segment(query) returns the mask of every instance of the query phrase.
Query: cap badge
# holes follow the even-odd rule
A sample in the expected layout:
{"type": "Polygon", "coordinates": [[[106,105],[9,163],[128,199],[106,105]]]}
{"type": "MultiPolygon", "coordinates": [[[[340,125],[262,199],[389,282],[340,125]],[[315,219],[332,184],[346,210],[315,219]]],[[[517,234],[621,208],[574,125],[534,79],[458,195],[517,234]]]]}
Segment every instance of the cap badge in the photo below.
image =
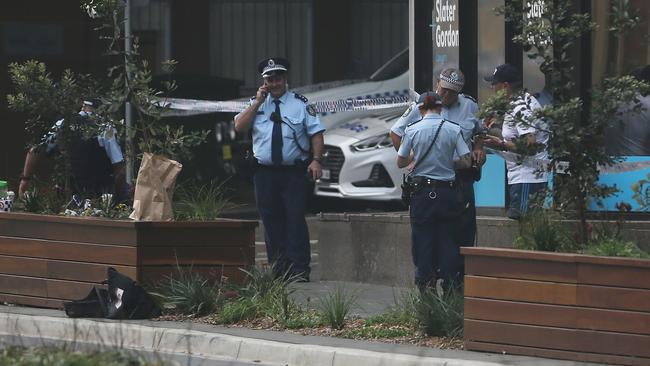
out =
{"type": "Polygon", "coordinates": [[[456,72],[452,72],[450,76],[450,78],[454,81],[458,81],[459,77],[459,76],[456,72]]]}
{"type": "Polygon", "coordinates": [[[275,66],[275,63],[273,59],[269,59],[267,63],[268,66],[271,67],[275,66]]]}

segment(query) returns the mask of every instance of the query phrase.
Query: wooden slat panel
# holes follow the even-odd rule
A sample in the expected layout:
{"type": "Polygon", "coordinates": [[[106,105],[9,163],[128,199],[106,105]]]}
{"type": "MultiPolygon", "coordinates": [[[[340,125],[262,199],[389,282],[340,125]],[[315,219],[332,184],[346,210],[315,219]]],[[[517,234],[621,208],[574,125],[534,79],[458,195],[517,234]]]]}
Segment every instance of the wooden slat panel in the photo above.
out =
{"type": "Polygon", "coordinates": [[[133,279],[136,279],[137,271],[135,266],[125,266],[98,264],[74,262],[48,261],[48,278],[86,282],[100,283],[107,278],[107,271],[108,267],[113,267],[119,272],[133,279]]]}
{"type": "Polygon", "coordinates": [[[43,259],[26,258],[10,256],[4,256],[0,255],[0,273],[7,274],[40,277],[47,277],[47,265],[48,261],[43,259]]]}
{"type": "Polygon", "coordinates": [[[529,347],[604,354],[627,356],[633,356],[650,358],[650,336],[619,333],[579,330],[501,323],[466,319],[464,323],[464,338],[468,341],[474,341],[492,343],[497,343],[529,347]]]}
{"type": "Polygon", "coordinates": [[[603,257],[587,255],[565,253],[545,252],[521,250],[504,248],[470,247],[461,247],[461,254],[467,257],[472,256],[512,258],[517,258],[533,260],[586,263],[625,267],[631,267],[650,268],[650,260],[644,259],[613,257],[603,257]]]}
{"type": "Polygon", "coordinates": [[[573,305],[586,307],[650,312],[650,290],[583,285],[563,284],[557,283],[470,276],[465,276],[465,296],[470,297],[527,302],[561,305],[573,305]]]}
{"type": "Polygon", "coordinates": [[[10,237],[24,237],[49,240],[85,242],[95,244],[118,245],[135,246],[136,234],[134,229],[133,222],[92,218],[78,218],[47,215],[35,215],[12,213],[8,216],[4,215],[0,218],[0,235],[10,237]]]}
{"type": "Polygon", "coordinates": [[[93,286],[99,286],[99,284],[86,283],[69,281],[55,280],[46,280],[47,296],[49,298],[71,300],[75,300],[83,298],[90,292],[93,286]]]}
{"type": "Polygon", "coordinates": [[[7,275],[0,275],[0,293],[20,295],[28,296],[47,297],[47,293],[45,280],[38,278],[7,275]]]}
{"type": "Polygon", "coordinates": [[[0,236],[0,255],[53,259],[79,261],[98,263],[124,265],[128,265],[132,266],[136,264],[136,247],[88,244],[68,242],[50,241],[35,239],[13,238],[4,237],[0,236]]]}
{"type": "Polygon", "coordinates": [[[611,364],[630,366],[645,366],[650,365],[650,358],[642,358],[585,353],[556,350],[507,345],[478,342],[468,342],[464,342],[465,349],[474,351],[491,352],[502,354],[510,354],[530,356],[588,362],[611,364]]]}
{"type": "MultiPolygon", "coordinates": [[[[0,256],[0,273],[6,274],[57,279],[74,280],[85,282],[100,282],[107,277],[106,271],[109,265],[78,262],[63,261],[24,257],[4,256],[0,256]]],[[[120,272],[130,277],[135,278],[136,274],[136,270],[134,266],[128,266],[110,265],[120,272]]]]}
{"type": "Polygon", "coordinates": [[[557,262],[551,261],[531,260],[520,258],[510,258],[477,256],[467,256],[465,259],[465,273],[469,275],[489,277],[497,277],[517,279],[524,279],[546,281],[568,283],[576,283],[577,275],[577,267],[575,263],[569,262],[557,262]]]}
{"type": "Polygon", "coordinates": [[[208,265],[245,265],[254,263],[254,247],[211,247],[207,246],[177,247],[147,247],[139,248],[140,265],[166,265],[185,264],[208,265]]]}
{"type": "Polygon", "coordinates": [[[465,319],[482,320],[500,322],[577,329],[630,333],[650,335],[650,313],[586,308],[568,306],[550,305],[505,301],[471,298],[465,298],[464,309],[465,319]]]}
{"type": "Polygon", "coordinates": [[[576,285],[572,284],[560,284],[548,282],[542,282],[519,280],[492,278],[487,277],[465,276],[465,297],[471,297],[528,302],[534,302],[550,304],[567,305],[576,305],[577,300],[576,295],[576,285]]]}
{"type": "Polygon", "coordinates": [[[93,286],[100,285],[86,282],[70,281],[7,275],[0,275],[0,293],[36,297],[73,300],[85,297],[93,286]]]}
{"type": "MultiPolygon", "coordinates": [[[[246,274],[240,270],[240,267],[232,266],[223,267],[207,266],[183,266],[183,271],[188,271],[190,270],[196,273],[200,273],[204,277],[219,280],[221,280],[224,276],[227,283],[243,283],[246,277],[246,274]]],[[[177,266],[142,266],[140,270],[140,276],[139,282],[147,284],[154,284],[159,281],[170,275],[177,276],[178,272],[177,266]]]]}
{"type": "Polygon", "coordinates": [[[586,306],[598,308],[641,311],[644,312],[650,312],[650,290],[607,287],[597,286],[579,285],[577,289],[577,304],[581,306],[586,306]]]}
{"type": "Polygon", "coordinates": [[[48,308],[63,309],[63,300],[37,297],[23,296],[7,294],[0,293],[0,303],[16,304],[23,305],[38,307],[48,308]]]}
{"type": "Polygon", "coordinates": [[[614,266],[601,264],[587,263],[578,263],[578,283],[597,285],[646,289],[650,289],[650,268],[646,267],[618,266],[614,266]]]}
{"type": "Polygon", "coordinates": [[[222,246],[231,246],[254,245],[254,229],[231,227],[217,228],[203,227],[205,228],[166,228],[139,230],[138,241],[139,246],[222,246]]]}

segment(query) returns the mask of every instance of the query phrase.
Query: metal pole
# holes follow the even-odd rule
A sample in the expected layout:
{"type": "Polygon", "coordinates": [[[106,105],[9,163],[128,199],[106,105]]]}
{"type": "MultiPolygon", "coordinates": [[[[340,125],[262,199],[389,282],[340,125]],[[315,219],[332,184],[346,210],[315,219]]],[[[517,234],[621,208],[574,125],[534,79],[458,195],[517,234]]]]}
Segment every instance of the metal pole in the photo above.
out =
{"type": "MultiPolygon", "coordinates": [[[[125,105],[125,121],[127,133],[126,140],[127,147],[126,162],[126,180],[128,184],[133,184],[133,177],[134,149],[131,133],[133,127],[131,103],[127,101],[125,105]]],[[[131,0],[125,0],[125,5],[124,14],[125,18],[124,25],[125,51],[125,64],[127,61],[126,57],[132,51],[132,42],[131,23],[130,19],[131,13],[131,0]]],[[[127,78],[130,79],[131,75],[127,73],[127,78]]]]}

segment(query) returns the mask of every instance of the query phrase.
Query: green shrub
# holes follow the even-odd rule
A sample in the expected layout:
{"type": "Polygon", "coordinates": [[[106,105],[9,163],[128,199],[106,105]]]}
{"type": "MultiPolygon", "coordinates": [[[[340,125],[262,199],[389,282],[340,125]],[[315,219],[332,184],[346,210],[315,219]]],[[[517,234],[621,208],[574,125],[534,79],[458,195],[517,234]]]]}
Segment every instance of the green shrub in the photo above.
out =
{"type": "Polygon", "coordinates": [[[333,292],[320,299],[320,303],[318,307],[323,321],[333,329],[342,329],[350,312],[356,305],[358,296],[356,293],[347,291],[341,287],[337,287],[333,292]]]}
{"type": "Polygon", "coordinates": [[[250,297],[241,297],[225,303],[220,310],[216,318],[219,323],[224,324],[230,324],[237,323],[241,321],[255,318],[258,313],[258,309],[256,305],[250,297]]]}
{"type": "Polygon", "coordinates": [[[439,294],[436,291],[430,290],[421,293],[418,301],[415,306],[416,310],[416,316],[421,330],[426,334],[430,336],[437,336],[458,337],[462,335],[463,327],[463,304],[464,302],[462,290],[453,289],[439,294]]]}
{"type": "Polygon", "coordinates": [[[399,296],[395,298],[395,305],[389,308],[385,313],[370,317],[365,320],[365,325],[376,325],[380,324],[385,325],[408,326],[413,326],[417,325],[416,312],[416,307],[419,297],[417,290],[403,291],[399,296]]]}
{"type": "Polygon", "coordinates": [[[274,269],[275,265],[258,268],[254,267],[249,270],[243,270],[247,276],[246,286],[238,290],[241,297],[233,301],[226,303],[219,313],[216,318],[220,322],[226,324],[259,317],[269,317],[283,327],[297,328],[303,324],[314,323],[313,319],[308,319],[302,309],[291,299],[291,294],[296,290],[292,287],[297,278],[286,273],[282,276],[277,276],[274,269]]]}
{"type": "Polygon", "coordinates": [[[200,274],[192,271],[192,269],[185,270],[178,266],[176,273],[169,276],[165,276],[164,280],[158,283],[156,290],[152,293],[160,302],[164,309],[180,314],[194,316],[203,316],[211,313],[217,310],[222,301],[220,293],[219,282],[207,279],[200,274]]]}
{"type": "Polygon", "coordinates": [[[649,254],[642,250],[633,242],[622,239],[619,235],[606,232],[601,232],[594,234],[584,252],[586,254],[601,256],[626,257],[639,258],[650,258],[650,254],[649,254]]]}
{"type": "Polygon", "coordinates": [[[190,182],[179,185],[175,193],[176,198],[174,206],[175,216],[175,220],[187,220],[202,221],[213,220],[219,217],[224,210],[232,206],[226,195],[226,191],[225,182],[219,183],[213,181],[202,185],[196,182],[190,182]]]}
{"type": "Polygon", "coordinates": [[[571,252],[576,250],[576,246],[575,241],[571,239],[569,232],[565,226],[561,221],[561,217],[552,211],[548,210],[537,210],[522,219],[520,227],[520,234],[515,240],[515,246],[521,249],[556,252],[571,252]]]}

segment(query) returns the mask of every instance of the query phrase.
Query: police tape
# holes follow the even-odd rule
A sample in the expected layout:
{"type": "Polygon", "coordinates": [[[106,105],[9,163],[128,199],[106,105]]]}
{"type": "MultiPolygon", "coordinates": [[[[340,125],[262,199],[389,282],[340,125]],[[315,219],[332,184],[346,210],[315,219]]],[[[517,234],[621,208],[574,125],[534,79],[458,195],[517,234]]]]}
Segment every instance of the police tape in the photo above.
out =
{"type": "MultiPolygon", "coordinates": [[[[251,103],[247,100],[219,101],[212,101],[191,99],[173,98],[165,98],[154,103],[163,109],[162,116],[187,116],[210,113],[238,113],[246,109],[251,103]]],[[[324,115],[330,113],[353,111],[376,110],[404,107],[410,105],[413,94],[406,96],[400,95],[370,98],[344,99],[314,102],[309,104],[315,112],[324,115]]]]}

